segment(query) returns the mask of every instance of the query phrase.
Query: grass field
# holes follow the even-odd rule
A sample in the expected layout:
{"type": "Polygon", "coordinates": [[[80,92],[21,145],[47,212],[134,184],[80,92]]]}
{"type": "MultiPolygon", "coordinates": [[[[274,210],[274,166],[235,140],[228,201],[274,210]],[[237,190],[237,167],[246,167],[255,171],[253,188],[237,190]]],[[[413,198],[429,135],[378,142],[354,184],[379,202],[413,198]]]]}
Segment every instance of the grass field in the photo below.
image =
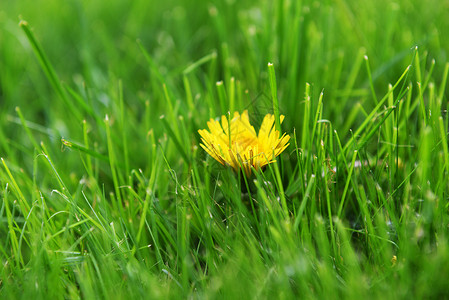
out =
{"type": "Polygon", "coordinates": [[[448,102],[449,0],[411,1],[300,0],[258,1],[153,1],[21,0],[0,2],[0,299],[51,299],[136,299],[141,298],[314,299],[441,299],[449,297],[449,198],[448,102]],[[285,116],[281,129],[291,137],[287,149],[263,169],[246,174],[220,164],[203,150],[198,130],[207,129],[208,120],[246,110],[257,132],[266,114],[274,114],[278,130],[280,114],[285,116]]]}

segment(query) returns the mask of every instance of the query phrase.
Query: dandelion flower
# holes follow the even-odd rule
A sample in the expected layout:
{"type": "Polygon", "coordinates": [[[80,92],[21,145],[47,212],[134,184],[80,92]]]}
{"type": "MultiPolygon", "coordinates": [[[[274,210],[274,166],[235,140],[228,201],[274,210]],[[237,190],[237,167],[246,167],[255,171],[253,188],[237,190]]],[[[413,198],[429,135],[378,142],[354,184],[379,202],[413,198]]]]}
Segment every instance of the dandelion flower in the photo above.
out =
{"type": "MultiPolygon", "coordinates": [[[[275,162],[274,158],[284,151],[287,147],[290,136],[285,133],[281,136],[279,131],[274,128],[275,119],[274,115],[268,114],[264,117],[258,135],[250,123],[247,109],[241,115],[235,111],[233,118],[228,123],[228,119],[224,114],[221,118],[221,123],[217,120],[211,119],[207,123],[209,130],[204,129],[198,131],[201,136],[202,143],[200,145],[206,152],[223,165],[230,166],[237,172],[241,169],[248,175],[250,175],[252,166],[257,170],[270,163],[275,162]]],[[[281,124],[285,116],[280,115],[281,124]]]]}

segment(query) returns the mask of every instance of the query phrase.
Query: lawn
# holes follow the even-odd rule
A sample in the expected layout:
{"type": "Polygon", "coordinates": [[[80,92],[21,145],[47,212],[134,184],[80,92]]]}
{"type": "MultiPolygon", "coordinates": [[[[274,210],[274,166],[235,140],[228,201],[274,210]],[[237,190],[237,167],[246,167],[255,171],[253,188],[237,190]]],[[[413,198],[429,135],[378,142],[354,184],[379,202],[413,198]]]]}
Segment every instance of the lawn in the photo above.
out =
{"type": "Polygon", "coordinates": [[[168,1],[6,0],[0,6],[0,299],[165,299],[169,298],[244,299],[449,299],[449,146],[448,142],[449,0],[356,1],[352,0],[204,1],[168,1]],[[233,145],[238,136],[233,130],[244,123],[249,150],[233,145]]]}

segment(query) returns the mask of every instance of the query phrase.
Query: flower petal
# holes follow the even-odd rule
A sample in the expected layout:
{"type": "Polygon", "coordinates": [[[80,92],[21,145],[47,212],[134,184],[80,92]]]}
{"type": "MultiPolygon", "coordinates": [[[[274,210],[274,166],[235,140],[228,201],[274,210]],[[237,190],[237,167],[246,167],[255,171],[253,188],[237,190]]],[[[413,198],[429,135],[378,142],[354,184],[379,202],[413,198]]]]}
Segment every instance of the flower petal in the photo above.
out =
{"type": "MultiPolygon", "coordinates": [[[[236,171],[242,169],[246,175],[250,175],[252,167],[257,170],[270,163],[275,162],[274,158],[284,151],[289,145],[290,136],[285,133],[281,135],[279,131],[274,128],[275,124],[275,115],[267,114],[264,118],[258,134],[250,123],[247,109],[241,115],[237,112],[233,113],[233,117],[230,121],[225,115],[221,116],[221,120],[210,119],[207,123],[209,130],[197,130],[201,137],[201,146],[204,150],[221,164],[230,166],[236,171]]],[[[284,119],[284,115],[280,115],[280,122],[282,123],[284,119]]]]}

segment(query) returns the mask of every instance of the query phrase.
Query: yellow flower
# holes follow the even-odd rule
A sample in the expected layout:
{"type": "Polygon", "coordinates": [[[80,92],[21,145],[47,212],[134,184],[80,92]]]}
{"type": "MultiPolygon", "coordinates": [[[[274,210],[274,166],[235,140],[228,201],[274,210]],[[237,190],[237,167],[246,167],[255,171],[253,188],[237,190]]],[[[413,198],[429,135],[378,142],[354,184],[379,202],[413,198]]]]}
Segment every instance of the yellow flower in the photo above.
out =
{"type": "MultiPolygon", "coordinates": [[[[247,109],[241,115],[236,111],[229,124],[227,116],[221,116],[221,124],[218,120],[211,119],[207,123],[209,130],[204,129],[198,131],[201,136],[202,143],[200,145],[206,152],[223,165],[230,166],[236,171],[243,169],[248,176],[251,172],[251,166],[258,170],[262,167],[276,160],[273,159],[287,148],[290,136],[285,133],[280,137],[279,131],[274,128],[275,118],[272,114],[267,114],[264,118],[261,126],[258,135],[249,121],[247,109]]],[[[281,124],[285,116],[280,115],[281,124]]]]}

